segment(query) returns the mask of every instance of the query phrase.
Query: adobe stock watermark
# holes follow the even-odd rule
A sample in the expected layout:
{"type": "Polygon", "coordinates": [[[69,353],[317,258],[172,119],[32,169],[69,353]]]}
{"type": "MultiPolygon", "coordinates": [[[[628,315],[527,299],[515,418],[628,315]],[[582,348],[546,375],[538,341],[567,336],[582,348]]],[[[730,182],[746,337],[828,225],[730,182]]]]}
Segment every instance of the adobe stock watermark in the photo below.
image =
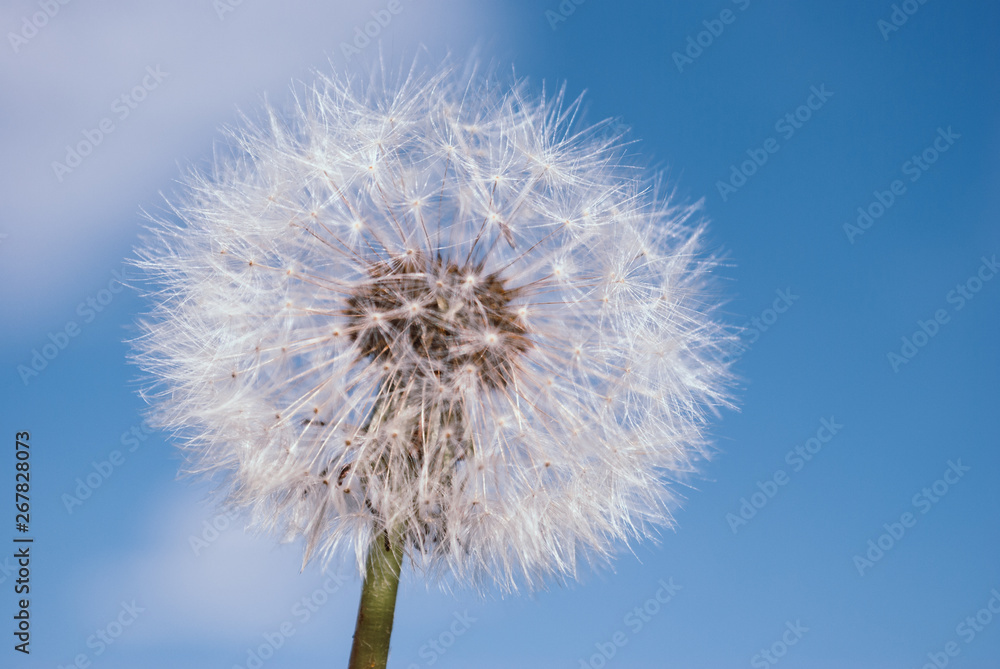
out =
{"type": "Polygon", "coordinates": [[[115,296],[123,291],[126,278],[123,271],[111,270],[112,277],[105,286],[79,303],[74,311],[81,321],[69,320],[61,329],[47,334],[47,342],[31,350],[28,365],[20,364],[15,367],[15,371],[19,376],[26,387],[33,378],[39,376],[60,353],[68,347],[72,339],[80,335],[82,331],[81,325],[90,324],[111,304],[115,296]]]}
{"type": "MultiPolygon", "coordinates": [[[[854,244],[856,238],[868,231],[894,204],[898,198],[907,192],[906,183],[901,179],[894,179],[885,191],[873,190],[873,199],[866,205],[859,206],[856,211],[858,215],[854,223],[844,223],[843,229],[850,243],[854,244]]],[[[951,125],[946,129],[939,127],[936,136],[924,150],[912,156],[901,165],[900,170],[910,183],[915,183],[937,162],[941,155],[948,151],[961,136],[953,131],[951,125]]]]}
{"type": "MultiPolygon", "coordinates": [[[[884,557],[917,523],[920,517],[908,510],[902,514],[898,520],[883,524],[884,532],[876,538],[867,540],[867,550],[863,553],[853,555],[853,563],[861,577],[884,557]]],[[[923,515],[931,510],[971,468],[962,464],[960,459],[947,461],[948,467],[940,478],[914,495],[911,500],[911,505],[923,515]]]]}
{"type": "MultiPolygon", "coordinates": [[[[888,351],[887,356],[888,362],[894,373],[897,373],[902,366],[909,363],[940,331],[941,327],[949,323],[952,317],[947,308],[938,308],[928,320],[920,320],[916,322],[917,327],[911,335],[901,337],[901,345],[899,351],[888,351]]],[[[995,253],[991,258],[981,257],[981,264],[975,273],[963,282],[959,283],[945,295],[946,302],[952,306],[952,314],[962,310],[1000,270],[995,253]]]]}
{"type": "Polygon", "coordinates": [[[296,632],[299,627],[305,624],[330,600],[330,596],[338,592],[345,580],[344,576],[334,575],[326,578],[322,585],[309,595],[303,597],[293,605],[290,611],[291,619],[285,620],[272,632],[265,632],[261,636],[265,641],[256,647],[246,648],[247,659],[245,663],[233,665],[232,669],[261,669],[275,654],[296,632]]]}
{"type": "Polygon", "coordinates": [[[62,494],[62,501],[68,513],[72,514],[75,507],[82,506],[112,475],[115,470],[126,463],[126,453],[135,453],[153,432],[148,423],[144,422],[139,425],[134,425],[120,435],[120,444],[123,450],[113,449],[104,460],[91,462],[91,470],[83,478],[77,477],[73,494],[66,493],[62,494]]]}
{"type": "Polygon", "coordinates": [[[793,293],[790,288],[776,289],[774,299],[770,307],[766,308],[758,315],[751,318],[749,322],[744,324],[740,333],[740,339],[737,353],[742,356],[759,340],[763,333],[767,332],[778,320],[780,316],[788,311],[794,303],[800,299],[799,295],[793,293]]]}
{"type": "Polygon", "coordinates": [[[767,648],[763,648],[750,659],[750,665],[755,668],[764,669],[777,664],[788,653],[789,649],[797,644],[810,629],[804,626],[799,619],[794,622],[786,621],[785,629],[777,640],[770,644],[767,648]]]}
{"type": "Polygon", "coordinates": [[[18,565],[12,561],[11,554],[9,554],[4,557],[2,562],[0,562],[0,584],[2,584],[11,576],[17,575],[18,571],[18,565]]]}
{"type": "MultiPolygon", "coordinates": [[[[756,485],[758,490],[746,497],[740,497],[740,505],[736,513],[728,512],[725,518],[733,534],[737,534],[740,529],[745,526],[777,495],[781,488],[788,485],[791,479],[788,472],[783,468],[779,468],[763,481],[757,480],[756,485]]],[[[791,469],[791,473],[798,473],[821,452],[825,446],[845,427],[832,416],[828,419],[820,418],[820,425],[815,434],[804,442],[789,450],[784,457],[784,461],[791,469]]]]}
{"type": "Polygon", "coordinates": [[[555,31],[559,25],[567,20],[576,11],[577,7],[583,4],[587,0],[562,0],[555,10],[549,9],[543,13],[553,31],[555,31]]]}
{"type": "Polygon", "coordinates": [[[244,0],[213,0],[212,5],[220,22],[225,20],[226,14],[234,12],[237,8],[243,4],[244,0]]]}
{"type": "MultiPolygon", "coordinates": [[[[955,634],[967,645],[972,643],[992,622],[1000,612],[1000,591],[996,588],[992,588],[989,594],[990,598],[984,605],[973,614],[968,616],[956,625],[955,634]]],[[[940,651],[931,651],[926,654],[928,661],[920,669],[943,669],[949,665],[953,659],[961,655],[962,647],[955,641],[948,641],[940,651]]]]}
{"type": "Polygon", "coordinates": [[[621,621],[629,630],[629,634],[622,630],[615,631],[607,641],[601,641],[594,644],[596,651],[587,659],[579,659],[579,669],[600,669],[616,656],[619,649],[627,645],[630,637],[640,633],[666,605],[672,601],[678,592],[684,588],[675,583],[672,576],[666,580],[661,579],[657,582],[658,588],[651,597],[625,615],[621,621]]]}
{"type": "Polygon", "coordinates": [[[369,11],[372,18],[361,26],[355,27],[351,43],[341,41],[340,46],[342,53],[348,62],[353,56],[358,55],[389,26],[395,16],[399,15],[404,9],[401,0],[389,0],[384,8],[369,11]]]}
{"type": "Polygon", "coordinates": [[[464,613],[453,612],[452,620],[448,628],[434,638],[428,640],[419,648],[418,655],[425,662],[422,664],[412,663],[408,665],[407,669],[420,669],[424,666],[431,666],[453,646],[458,638],[462,636],[471,628],[473,623],[477,622],[477,618],[471,617],[466,609],[464,613]]]}
{"type": "Polygon", "coordinates": [[[239,516],[235,510],[231,509],[227,510],[215,515],[211,520],[205,519],[202,524],[202,532],[198,535],[191,534],[188,538],[188,543],[196,557],[200,556],[202,551],[220,538],[225,531],[229,529],[239,516]]]}
{"type": "Polygon", "coordinates": [[[620,140],[631,132],[631,128],[621,117],[614,117],[605,119],[595,124],[594,128],[604,141],[615,142],[620,140]]]}
{"type": "MultiPolygon", "coordinates": [[[[705,29],[695,34],[687,36],[684,51],[674,51],[671,56],[679,73],[683,73],[685,66],[691,65],[725,32],[725,27],[734,23],[738,14],[729,8],[723,8],[717,18],[706,19],[701,22],[705,29]]],[[[741,12],[746,10],[751,5],[751,0],[730,0],[741,12]]]]}
{"type": "Polygon", "coordinates": [[[904,0],[900,3],[895,3],[891,5],[891,12],[887,19],[881,18],[877,21],[876,25],[883,37],[884,41],[888,41],[891,34],[898,31],[908,22],[909,18],[916,14],[922,5],[926,4],[927,0],[904,0]]]}
{"type": "Polygon", "coordinates": [[[71,0],[38,0],[37,5],[40,9],[29,16],[23,16],[18,32],[8,31],[8,40],[15,54],[32,39],[58,14],[62,6],[68,5],[71,0]]]}
{"type": "Polygon", "coordinates": [[[95,660],[101,656],[121,637],[125,630],[133,625],[137,619],[139,614],[146,610],[138,605],[134,599],[130,602],[121,602],[121,608],[117,616],[102,628],[97,630],[86,639],[86,646],[93,652],[85,652],[77,654],[71,663],[64,665],[59,664],[57,669],[89,669],[95,660]]]}
{"type": "Polygon", "coordinates": [[[111,115],[103,117],[94,128],[85,128],[81,131],[82,139],[73,144],[66,144],[63,162],[52,161],[51,166],[60,184],[66,176],[82,165],[85,159],[111,134],[117,129],[115,121],[122,122],[146,99],[150,92],[158,88],[170,73],[160,70],[160,65],[145,67],[146,74],[139,83],[113,100],[110,105],[111,115]]]}
{"type": "MultiPolygon", "coordinates": [[[[732,164],[729,178],[725,181],[717,180],[716,187],[724,203],[766,164],[771,156],[779,151],[782,145],[776,137],[768,137],[759,147],[746,149],[747,159],[738,164],[732,164]]],[[[774,125],[775,132],[786,142],[792,138],[834,94],[826,88],[825,83],[818,86],[810,86],[810,93],[804,103],[777,119],[774,125]]]]}

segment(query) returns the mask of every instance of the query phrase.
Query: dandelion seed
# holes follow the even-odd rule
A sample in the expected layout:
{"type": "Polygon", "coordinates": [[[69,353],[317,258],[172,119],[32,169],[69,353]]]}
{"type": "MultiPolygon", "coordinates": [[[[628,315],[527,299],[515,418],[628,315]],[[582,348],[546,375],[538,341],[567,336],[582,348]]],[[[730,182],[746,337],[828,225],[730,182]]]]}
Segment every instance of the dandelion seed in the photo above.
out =
{"type": "Polygon", "coordinates": [[[621,144],[578,122],[580,99],[530,96],[522,83],[506,90],[490,77],[447,67],[437,73],[375,74],[369,81],[320,78],[282,124],[273,112],[263,126],[234,132],[235,157],[217,163],[213,175],[192,174],[178,224],[158,222],[137,263],[155,284],[155,309],[142,323],[137,359],[155,381],[147,393],[160,425],[176,433],[194,471],[220,477],[230,505],[248,510],[254,525],[287,538],[305,538],[304,559],[352,554],[369,580],[381,565],[397,576],[404,553],[416,569],[447,583],[536,588],[552,577],[573,578],[583,560],[606,562],[620,545],[671,523],[677,497],[666,481],[687,473],[705,453],[705,414],[726,403],[728,334],[713,316],[708,280],[714,261],[703,254],[696,208],[677,205],[627,165],[621,144]]]}

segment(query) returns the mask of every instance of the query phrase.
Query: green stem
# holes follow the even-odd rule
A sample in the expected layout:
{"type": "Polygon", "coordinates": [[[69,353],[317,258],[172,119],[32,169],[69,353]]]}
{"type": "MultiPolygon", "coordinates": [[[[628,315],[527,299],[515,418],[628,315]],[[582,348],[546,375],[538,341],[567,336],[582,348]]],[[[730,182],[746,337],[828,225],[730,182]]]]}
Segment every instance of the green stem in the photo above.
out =
{"type": "Polygon", "coordinates": [[[361,596],[352,650],[348,669],[385,669],[387,661],[403,553],[402,540],[384,531],[375,538],[370,546],[366,560],[366,574],[361,596]]]}

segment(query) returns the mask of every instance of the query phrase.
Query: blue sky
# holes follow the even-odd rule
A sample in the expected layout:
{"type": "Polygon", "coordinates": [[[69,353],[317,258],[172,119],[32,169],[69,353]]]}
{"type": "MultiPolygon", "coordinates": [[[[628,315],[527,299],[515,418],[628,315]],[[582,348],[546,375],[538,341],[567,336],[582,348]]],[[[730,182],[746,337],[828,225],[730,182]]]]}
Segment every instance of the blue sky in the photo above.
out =
{"type": "MultiPolygon", "coordinates": [[[[569,93],[585,92],[590,120],[616,117],[629,126],[636,159],[663,170],[682,198],[704,201],[712,244],[729,258],[720,272],[728,320],[745,327],[748,348],[738,361],[740,411],[724,412],[711,426],[718,452],[688,490],[676,531],[620,555],[612,569],[583,574],[579,584],[508,598],[439,593],[405,573],[389,667],[800,667],[917,668],[945,656],[954,667],[996,667],[1000,655],[1000,583],[999,279],[992,268],[1000,252],[999,6],[973,2],[609,2],[400,0],[401,13],[378,32],[387,58],[410,58],[420,42],[434,55],[478,53],[540,86],[566,81],[569,93]]],[[[144,304],[130,291],[112,292],[147,211],[159,211],[184,166],[208,162],[219,128],[267,100],[287,101],[290,82],[317,68],[350,69],[376,45],[348,58],[342,46],[386,4],[192,0],[156,5],[14,2],[0,8],[0,138],[0,291],[6,322],[0,350],[1,425],[8,444],[0,498],[13,500],[14,433],[31,432],[32,654],[15,653],[6,630],[2,666],[92,667],[244,667],[269,638],[278,647],[263,667],[346,665],[360,583],[354,574],[299,573],[301,547],[249,535],[212,505],[207,485],[175,478],[180,459],[161,434],[146,431],[125,341],[144,304]],[[100,130],[101,141],[68,172],[65,148],[100,130]],[[23,379],[18,369],[51,342],[45,368],[23,379]],[[90,496],[66,508],[82,482],[90,496]]],[[[0,608],[9,627],[15,608],[13,562],[0,560],[0,608]]],[[[11,504],[0,542],[14,538],[11,504]]]]}

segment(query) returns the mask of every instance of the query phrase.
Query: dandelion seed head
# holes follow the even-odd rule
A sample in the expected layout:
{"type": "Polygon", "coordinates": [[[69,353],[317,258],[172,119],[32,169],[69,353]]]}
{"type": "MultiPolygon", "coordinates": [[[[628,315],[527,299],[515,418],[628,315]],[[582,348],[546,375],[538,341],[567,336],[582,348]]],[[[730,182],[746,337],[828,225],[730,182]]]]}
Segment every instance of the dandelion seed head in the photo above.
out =
{"type": "Polygon", "coordinates": [[[175,432],[191,471],[219,480],[229,505],[245,509],[256,527],[305,542],[305,556],[353,556],[360,568],[370,539],[388,527],[401,532],[413,565],[446,583],[538,588],[550,577],[572,578],[583,561],[604,562],[623,544],[670,525],[679,497],[670,482],[692,472],[707,453],[706,415],[727,403],[727,357],[732,338],[714,316],[710,273],[716,261],[704,252],[697,208],[675,204],[657,179],[631,167],[620,141],[580,122],[580,99],[532,94],[526,84],[502,85],[492,74],[446,67],[353,79],[320,77],[285,115],[269,111],[264,122],[231,132],[232,151],[208,173],[191,173],[175,221],[156,221],[137,261],[153,285],[153,310],[142,322],[136,357],[152,380],[146,392],[158,424],[175,432]]]}

